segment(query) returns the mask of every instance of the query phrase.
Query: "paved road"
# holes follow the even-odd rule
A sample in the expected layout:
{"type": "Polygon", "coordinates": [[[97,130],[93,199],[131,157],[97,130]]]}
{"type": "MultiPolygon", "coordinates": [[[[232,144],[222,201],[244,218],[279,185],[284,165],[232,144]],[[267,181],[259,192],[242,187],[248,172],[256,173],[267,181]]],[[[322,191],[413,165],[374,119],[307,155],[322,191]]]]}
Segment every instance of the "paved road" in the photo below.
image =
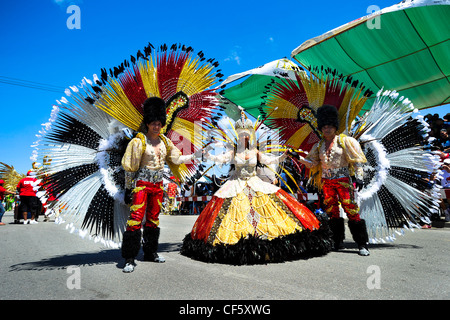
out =
{"type": "Polygon", "coordinates": [[[250,266],[232,266],[199,262],[180,255],[179,251],[183,237],[189,232],[195,220],[196,216],[161,216],[161,228],[160,251],[167,261],[162,264],[142,262],[142,252],[138,257],[136,271],[125,275],[121,270],[123,264],[119,250],[103,248],[98,244],[71,234],[63,227],[50,222],[41,222],[36,225],[12,225],[12,212],[7,212],[4,217],[5,226],[0,226],[1,251],[0,270],[1,279],[0,299],[25,300],[31,299],[66,300],[92,299],[215,300],[241,300],[356,299],[382,300],[399,299],[450,299],[450,230],[448,222],[444,228],[423,229],[410,232],[391,243],[371,247],[371,257],[359,257],[350,238],[346,243],[349,249],[339,252],[333,252],[323,257],[285,263],[250,266]]]}

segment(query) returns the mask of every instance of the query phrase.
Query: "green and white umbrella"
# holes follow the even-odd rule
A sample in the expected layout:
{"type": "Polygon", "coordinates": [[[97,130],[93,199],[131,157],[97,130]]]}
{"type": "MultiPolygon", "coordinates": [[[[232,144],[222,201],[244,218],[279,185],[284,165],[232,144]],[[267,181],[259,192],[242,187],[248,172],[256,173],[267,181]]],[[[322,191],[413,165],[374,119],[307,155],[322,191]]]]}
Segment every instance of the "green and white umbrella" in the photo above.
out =
{"type": "MultiPolygon", "coordinates": [[[[344,75],[363,82],[365,86],[375,92],[383,89],[396,90],[399,94],[409,98],[417,109],[423,109],[450,103],[450,2],[446,1],[424,0],[414,1],[404,1],[400,3],[375,12],[327,32],[322,35],[306,41],[293,51],[290,56],[306,68],[310,66],[336,69],[344,75]]],[[[373,103],[374,97],[364,105],[363,111],[370,109],[373,103]]]]}
{"type": "MultiPolygon", "coordinates": [[[[280,79],[287,79],[296,80],[294,72],[299,70],[299,66],[284,57],[283,59],[273,61],[256,68],[241,73],[235,74],[230,76],[221,83],[221,87],[229,87],[221,91],[221,95],[236,105],[241,106],[244,110],[255,118],[264,113],[260,107],[265,103],[265,95],[270,85],[276,82],[283,81],[280,79]]],[[[240,115],[240,111],[233,114],[226,111],[229,117],[236,120],[240,115]]]]}

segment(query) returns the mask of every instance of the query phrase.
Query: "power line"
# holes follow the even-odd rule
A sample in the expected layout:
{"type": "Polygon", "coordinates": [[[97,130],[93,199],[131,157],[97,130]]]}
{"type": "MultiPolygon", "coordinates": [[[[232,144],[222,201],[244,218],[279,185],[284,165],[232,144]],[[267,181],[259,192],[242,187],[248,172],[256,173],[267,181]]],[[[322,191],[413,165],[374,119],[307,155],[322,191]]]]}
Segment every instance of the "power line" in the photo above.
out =
{"type": "Polygon", "coordinates": [[[0,83],[3,83],[18,86],[36,89],[45,91],[56,92],[60,93],[65,90],[65,88],[61,86],[59,86],[48,84],[37,82],[26,80],[15,78],[3,76],[0,76],[0,83]]]}
{"type": "Polygon", "coordinates": [[[61,90],[59,90],[43,87],[36,86],[23,84],[10,82],[6,81],[4,81],[0,79],[0,83],[2,83],[19,86],[31,88],[45,91],[56,92],[61,93],[61,90]]]}

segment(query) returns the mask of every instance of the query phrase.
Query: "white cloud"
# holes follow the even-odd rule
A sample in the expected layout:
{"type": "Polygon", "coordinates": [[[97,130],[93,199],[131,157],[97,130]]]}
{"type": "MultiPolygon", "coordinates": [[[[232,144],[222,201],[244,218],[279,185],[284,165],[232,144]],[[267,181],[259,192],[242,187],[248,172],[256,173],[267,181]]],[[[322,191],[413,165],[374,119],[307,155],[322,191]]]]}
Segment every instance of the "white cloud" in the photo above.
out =
{"type": "Polygon", "coordinates": [[[241,58],[238,51],[239,51],[240,47],[239,46],[235,46],[235,49],[231,50],[229,56],[223,60],[226,61],[235,61],[239,66],[241,63],[241,58]]]}

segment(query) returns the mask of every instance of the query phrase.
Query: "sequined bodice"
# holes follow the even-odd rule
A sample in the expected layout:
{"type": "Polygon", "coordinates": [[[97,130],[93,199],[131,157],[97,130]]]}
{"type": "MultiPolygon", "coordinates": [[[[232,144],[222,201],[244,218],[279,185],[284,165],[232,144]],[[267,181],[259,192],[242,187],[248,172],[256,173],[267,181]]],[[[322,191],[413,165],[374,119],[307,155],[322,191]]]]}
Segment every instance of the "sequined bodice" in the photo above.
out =
{"type": "Polygon", "coordinates": [[[148,143],[146,144],[146,148],[144,154],[143,154],[140,166],[142,168],[144,167],[151,170],[156,170],[154,171],[160,170],[164,168],[165,160],[165,159],[167,155],[167,151],[164,143],[161,142],[159,145],[159,150],[157,153],[154,147],[150,144],[148,143]]]}
{"type": "Polygon", "coordinates": [[[236,153],[235,158],[235,175],[241,179],[247,179],[256,175],[257,155],[256,149],[252,150],[246,150],[240,153],[236,153]]]}

